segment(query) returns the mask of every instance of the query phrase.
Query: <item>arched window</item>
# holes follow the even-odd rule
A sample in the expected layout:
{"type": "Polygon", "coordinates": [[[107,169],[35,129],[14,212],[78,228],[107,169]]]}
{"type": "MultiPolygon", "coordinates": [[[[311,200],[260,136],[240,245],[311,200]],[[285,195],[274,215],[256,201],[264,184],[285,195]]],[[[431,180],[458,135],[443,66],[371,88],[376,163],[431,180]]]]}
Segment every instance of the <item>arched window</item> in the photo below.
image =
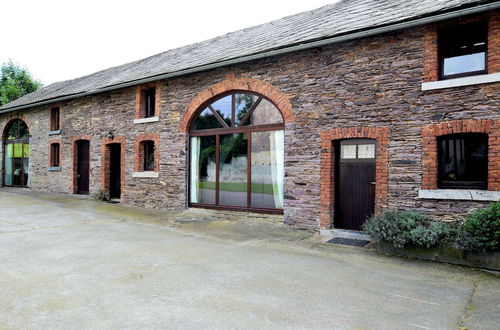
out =
{"type": "Polygon", "coordinates": [[[24,187],[28,185],[30,148],[29,147],[29,129],[25,122],[19,119],[13,119],[6,127],[4,135],[4,170],[5,168],[3,182],[5,186],[13,186],[24,187]]]}
{"type": "Polygon", "coordinates": [[[284,184],[284,123],[282,115],[272,102],[261,95],[247,92],[235,92],[217,97],[201,108],[192,122],[190,133],[190,205],[196,206],[280,212],[283,208],[284,184]]]}

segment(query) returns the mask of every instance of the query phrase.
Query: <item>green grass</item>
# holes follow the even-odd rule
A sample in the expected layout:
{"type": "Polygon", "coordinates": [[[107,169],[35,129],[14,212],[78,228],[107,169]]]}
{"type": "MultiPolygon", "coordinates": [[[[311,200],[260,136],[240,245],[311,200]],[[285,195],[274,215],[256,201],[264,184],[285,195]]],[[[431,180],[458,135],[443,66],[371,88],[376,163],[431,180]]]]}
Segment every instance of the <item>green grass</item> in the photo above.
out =
{"type": "MultiPolygon", "coordinates": [[[[220,182],[220,191],[242,192],[247,192],[247,187],[246,183],[226,182],[220,182]]],[[[273,184],[252,184],[251,188],[253,193],[273,194],[273,184]]],[[[215,190],[215,182],[199,182],[199,188],[206,189],[210,189],[215,190]]]]}

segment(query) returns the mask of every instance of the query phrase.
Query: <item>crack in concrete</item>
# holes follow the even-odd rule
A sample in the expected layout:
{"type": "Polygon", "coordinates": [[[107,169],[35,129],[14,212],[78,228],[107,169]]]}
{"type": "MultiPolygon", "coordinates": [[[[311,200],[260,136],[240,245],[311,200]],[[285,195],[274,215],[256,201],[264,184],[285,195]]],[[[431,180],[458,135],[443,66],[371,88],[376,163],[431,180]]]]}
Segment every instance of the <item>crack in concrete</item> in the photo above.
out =
{"type": "Polygon", "coordinates": [[[457,328],[463,330],[469,329],[466,325],[467,322],[470,316],[470,311],[474,309],[474,307],[472,304],[472,302],[477,290],[478,284],[481,280],[475,280],[473,283],[472,289],[470,294],[468,298],[467,299],[465,307],[462,314],[462,318],[457,324],[457,328]]]}

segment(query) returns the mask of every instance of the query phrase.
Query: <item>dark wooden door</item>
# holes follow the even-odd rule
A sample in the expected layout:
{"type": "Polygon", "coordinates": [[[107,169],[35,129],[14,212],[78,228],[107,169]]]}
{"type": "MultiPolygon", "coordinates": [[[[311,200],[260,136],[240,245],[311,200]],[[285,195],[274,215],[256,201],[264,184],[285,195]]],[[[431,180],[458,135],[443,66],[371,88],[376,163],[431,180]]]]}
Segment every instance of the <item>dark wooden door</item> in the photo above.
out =
{"type": "Polygon", "coordinates": [[[89,141],[83,140],[79,140],[81,141],[77,141],[77,194],[89,194],[89,141]]]}
{"type": "Polygon", "coordinates": [[[364,139],[341,140],[337,147],[336,164],[335,197],[336,195],[334,226],[335,228],[355,230],[361,230],[363,223],[374,213],[375,185],[375,141],[364,139]]]}
{"type": "Polygon", "coordinates": [[[109,144],[110,160],[110,198],[120,198],[121,194],[121,144],[109,144]]]}

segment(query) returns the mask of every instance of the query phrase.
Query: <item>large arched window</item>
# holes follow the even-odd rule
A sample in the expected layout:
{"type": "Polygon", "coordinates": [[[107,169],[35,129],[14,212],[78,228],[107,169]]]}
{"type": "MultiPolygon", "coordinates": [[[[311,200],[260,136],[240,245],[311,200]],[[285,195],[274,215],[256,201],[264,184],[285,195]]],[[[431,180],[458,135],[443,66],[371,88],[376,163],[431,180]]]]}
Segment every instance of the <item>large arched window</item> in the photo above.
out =
{"type": "Polygon", "coordinates": [[[29,145],[29,129],[25,122],[19,119],[13,119],[6,127],[4,133],[4,173],[3,182],[5,186],[10,186],[25,187],[28,185],[29,171],[28,173],[29,165],[30,150],[29,145]]]}
{"type": "Polygon", "coordinates": [[[201,108],[192,122],[190,133],[190,188],[189,199],[190,205],[207,207],[241,209],[258,211],[281,212],[283,208],[284,184],[284,125],[283,118],[276,106],[263,96],[247,92],[235,92],[217,97],[201,108]]]}

